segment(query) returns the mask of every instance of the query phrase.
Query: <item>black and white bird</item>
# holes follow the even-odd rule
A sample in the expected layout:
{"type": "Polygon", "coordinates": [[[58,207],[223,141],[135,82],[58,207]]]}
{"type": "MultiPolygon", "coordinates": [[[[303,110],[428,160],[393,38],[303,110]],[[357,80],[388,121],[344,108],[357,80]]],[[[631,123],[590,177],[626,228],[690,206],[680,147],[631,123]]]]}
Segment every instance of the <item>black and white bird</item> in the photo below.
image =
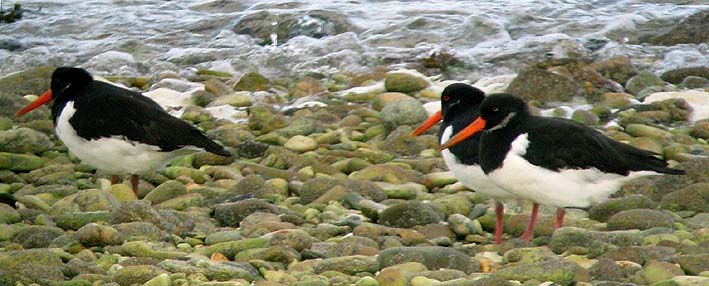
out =
{"type": "Polygon", "coordinates": [[[137,192],[138,176],[162,168],[172,159],[200,150],[204,150],[222,156],[232,155],[220,145],[208,138],[192,125],[167,113],[153,100],[139,93],[110,84],[95,80],[85,69],[70,67],[60,67],[53,71],[50,88],[34,101],[16,114],[20,116],[44,104],[54,100],[51,111],[57,135],[72,153],[84,162],[96,168],[113,174],[112,183],[117,183],[119,175],[131,174],[131,183],[133,190],[137,192]]]}
{"type": "MultiPolygon", "coordinates": [[[[471,189],[489,196],[495,200],[495,213],[496,217],[495,236],[495,244],[502,243],[504,208],[503,201],[518,197],[517,196],[499,187],[485,175],[479,164],[479,146],[480,134],[475,134],[461,141],[456,145],[441,151],[441,155],[449,169],[462,184],[471,189]]],[[[483,91],[465,83],[454,83],[446,87],[441,94],[441,110],[435,113],[411,133],[414,136],[418,136],[442,120],[439,130],[439,143],[443,144],[477,118],[479,114],[479,108],[485,96],[483,91]]],[[[533,230],[528,227],[521,239],[530,240],[533,235],[533,230]]],[[[532,209],[539,209],[537,205],[532,209]]],[[[536,216],[536,211],[532,214],[536,216]]]]}
{"type": "Polygon", "coordinates": [[[612,140],[594,129],[567,119],[540,117],[531,115],[525,102],[520,98],[507,94],[495,94],[487,97],[480,106],[480,116],[474,121],[441,146],[442,149],[449,148],[482,131],[480,139],[479,156],[480,166],[489,179],[505,190],[519,197],[528,199],[539,204],[554,206],[562,210],[555,223],[559,227],[563,221],[563,207],[585,208],[605,201],[627,181],[641,176],[665,174],[685,174],[683,170],[669,168],[667,162],[656,157],[654,153],[612,140]]]}

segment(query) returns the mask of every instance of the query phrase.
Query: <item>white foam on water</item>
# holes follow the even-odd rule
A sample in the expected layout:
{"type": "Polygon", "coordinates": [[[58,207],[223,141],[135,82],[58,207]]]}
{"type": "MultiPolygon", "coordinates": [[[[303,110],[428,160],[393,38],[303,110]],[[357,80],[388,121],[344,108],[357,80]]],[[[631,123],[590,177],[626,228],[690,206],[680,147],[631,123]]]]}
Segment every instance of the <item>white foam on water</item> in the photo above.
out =
{"type": "MultiPolygon", "coordinates": [[[[514,73],[523,64],[544,58],[545,54],[552,52],[558,57],[582,48],[581,41],[589,39],[607,40],[609,44],[594,53],[603,56],[626,54],[640,67],[660,71],[679,66],[683,63],[709,64],[709,47],[705,44],[688,44],[671,47],[627,44],[624,38],[663,28],[708,7],[692,0],[687,4],[657,3],[637,0],[616,1],[486,0],[477,1],[439,0],[410,2],[398,1],[303,0],[286,4],[279,0],[242,0],[243,10],[218,8],[225,1],[159,0],[136,1],[30,0],[20,2],[26,10],[22,20],[3,26],[3,36],[21,44],[22,48],[9,51],[0,49],[0,76],[30,67],[45,65],[57,66],[62,65],[82,66],[93,57],[111,51],[131,54],[137,63],[127,71],[142,74],[153,74],[166,70],[176,71],[215,61],[224,61],[240,72],[256,70],[268,77],[296,76],[306,72],[368,72],[379,66],[397,67],[428,57],[434,52],[449,52],[466,63],[466,69],[450,71],[460,80],[514,73]],[[261,40],[245,35],[237,35],[233,32],[241,17],[267,10],[271,14],[294,15],[304,24],[321,21],[310,15],[310,11],[324,11],[345,18],[352,32],[330,35],[317,39],[305,36],[288,39],[277,39],[278,45],[260,46],[261,40]],[[193,7],[211,4],[217,8],[203,9],[193,7]]],[[[111,73],[103,67],[95,66],[93,71],[111,73]]],[[[232,71],[228,67],[218,64],[219,71],[232,71]]]]}

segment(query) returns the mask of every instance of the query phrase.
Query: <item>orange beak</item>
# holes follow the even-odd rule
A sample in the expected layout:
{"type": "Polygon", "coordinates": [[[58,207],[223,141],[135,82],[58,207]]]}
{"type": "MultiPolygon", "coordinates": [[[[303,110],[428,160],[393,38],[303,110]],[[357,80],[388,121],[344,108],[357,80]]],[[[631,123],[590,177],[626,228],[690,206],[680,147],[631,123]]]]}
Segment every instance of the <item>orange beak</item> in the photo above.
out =
{"type": "Polygon", "coordinates": [[[469,137],[479,132],[485,128],[486,122],[483,118],[478,117],[477,119],[455,135],[442,145],[439,148],[439,150],[443,150],[451,147],[459,143],[469,137]]]}
{"type": "Polygon", "coordinates": [[[442,120],[442,113],[443,112],[439,111],[432,115],[424,122],[417,128],[411,133],[411,136],[416,136],[420,135],[435,125],[442,120]]]}
{"type": "Polygon", "coordinates": [[[41,95],[34,101],[25,107],[21,110],[17,112],[16,116],[19,117],[49,102],[53,99],[51,89],[50,89],[46,91],[41,95]]]}

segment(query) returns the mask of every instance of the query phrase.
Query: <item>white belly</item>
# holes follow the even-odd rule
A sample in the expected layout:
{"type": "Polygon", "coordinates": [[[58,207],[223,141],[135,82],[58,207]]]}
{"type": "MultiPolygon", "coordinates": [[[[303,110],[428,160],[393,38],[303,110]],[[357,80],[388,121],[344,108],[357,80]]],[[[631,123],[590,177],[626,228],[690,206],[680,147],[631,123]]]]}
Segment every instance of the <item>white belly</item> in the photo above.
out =
{"type": "Polygon", "coordinates": [[[659,174],[651,171],[632,172],[627,176],[610,173],[605,173],[595,168],[587,169],[568,169],[557,172],[533,165],[523,158],[529,143],[527,134],[522,134],[512,142],[512,147],[506,156],[501,167],[489,173],[489,178],[506,190],[520,197],[528,199],[541,204],[559,207],[587,207],[604,201],[621,187],[624,182],[642,176],[659,174]]]}
{"type": "MultiPolygon", "coordinates": [[[[466,165],[461,163],[450,150],[446,149],[440,152],[449,169],[460,182],[467,187],[473,190],[487,195],[497,199],[502,199],[514,197],[512,194],[498,187],[482,170],[479,165],[466,165]]],[[[452,127],[448,126],[444,131],[441,138],[441,144],[447,141],[452,135],[452,127]]]]}
{"type": "Polygon", "coordinates": [[[84,162],[96,168],[112,174],[142,174],[150,172],[163,167],[171,160],[179,156],[188,154],[193,151],[187,150],[178,150],[171,152],[160,152],[158,147],[137,142],[127,141],[126,138],[115,136],[110,138],[106,138],[87,140],[79,136],[72,126],[69,121],[76,111],[73,102],[68,102],[57,119],[56,132],[58,136],[72,153],[84,162]]]}

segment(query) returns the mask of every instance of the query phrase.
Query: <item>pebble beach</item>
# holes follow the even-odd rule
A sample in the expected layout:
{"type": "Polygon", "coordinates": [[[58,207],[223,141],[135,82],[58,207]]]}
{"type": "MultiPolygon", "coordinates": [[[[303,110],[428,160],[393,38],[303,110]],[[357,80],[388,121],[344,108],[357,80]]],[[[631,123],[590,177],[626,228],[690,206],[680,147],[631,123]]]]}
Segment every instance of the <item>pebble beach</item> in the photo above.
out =
{"type": "MultiPolygon", "coordinates": [[[[190,22],[193,30],[170,39],[182,47],[147,49],[170,32],[131,45],[136,31],[94,37],[94,44],[115,36],[114,45],[99,45],[85,54],[71,50],[90,43],[81,38],[73,48],[63,34],[19,38],[10,33],[0,36],[0,178],[0,193],[13,194],[17,204],[0,204],[0,285],[108,285],[183,286],[192,285],[441,286],[526,285],[633,286],[709,286],[709,105],[708,6],[699,2],[675,3],[652,23],[668,23],[663,15],[678,15],[666,28],[620,43],[609,26],[584,33],[608,42],[591,41],[590,36],[578,41],[570,23],[553,31],[543,26],[547,40],[522,53],[480,57],[482,48],[493,49],[495,41],[464,52],[453,41],[433,40],[454,48],[433,50],[406,42],[387,50],[382,42],[397,39],[373,36],[387,31],[379,24],[364,28],[368,13],[339,19],[332,6],[309,16],[322,20],[325,31],[294,25],[281,35],[277,29],[264,34],[222,26],[246,27],[248,17],[286,21],[313,3],[231,3],[227,1],[203,1],[186,10],[197,15],[213,14],[211,22],[190,22]],[[489,93],[507,92],[523,97],[537,115],[568,118],[594,128],[614,139],[654,152],[687,175],[645,177],[627,183],[606,202],[584,209],[568,209],[563,228],[553,229],[555,207],[542,207],[534,241],[519,240],[529,218],[531,202],[506,200],[505,243],[495,246],[493,200],[460,184],[448,170],[438,150],[437,128],[415,138],[409,133],[439,107],[441,89],[453,82],[467,82],[489,93]],[[49,87],[52,70],[59,65],[83,66],[102,80],[143,93],[173,115],[195,125],[234,154],[230,158],[202,152],[172,160],[166,168],[140,177],[139,193],[132,192],[129,181],[111,186],[109,175],[79,161],[56,136],[47,106],[17,118],[14,114],[49,87]],[[189,34],[208,30],[209,44],[196,43],[189,49],[189,34]],[[345,39],[354,35],[368,44],[354,50],[345,39]],[[36,44],[41,37],[61,47],[65,53],[36,44]],[[311,54],[284,52],[298,43],[311,54]],[[333,52],[334,43],[344,48],[333,52]]],[[[63,1],[32,2],[45,8],[29,5],[23,20],[0,27],[19,34],[44,23],[38,17],[63,1]]],[[[417,39],[416,24],[436,31],[435,22],[420,20],[408,26],[410,39],[417,39]]],[[[162,8],[182,5],[184,1],[167,1],[162,8]]],[[[640,33],[651,24],[636,19],[640,33]]],[[[124,1],[113,1],[125,10],[132,6],[124,1]]],[[[76,23],[52,19],[65,28],[76,23]]],[[[121,28],[100,25],[101,31],[121,28]]],[[[89,15],[78,22],[95,21],[89,15]]]]}

